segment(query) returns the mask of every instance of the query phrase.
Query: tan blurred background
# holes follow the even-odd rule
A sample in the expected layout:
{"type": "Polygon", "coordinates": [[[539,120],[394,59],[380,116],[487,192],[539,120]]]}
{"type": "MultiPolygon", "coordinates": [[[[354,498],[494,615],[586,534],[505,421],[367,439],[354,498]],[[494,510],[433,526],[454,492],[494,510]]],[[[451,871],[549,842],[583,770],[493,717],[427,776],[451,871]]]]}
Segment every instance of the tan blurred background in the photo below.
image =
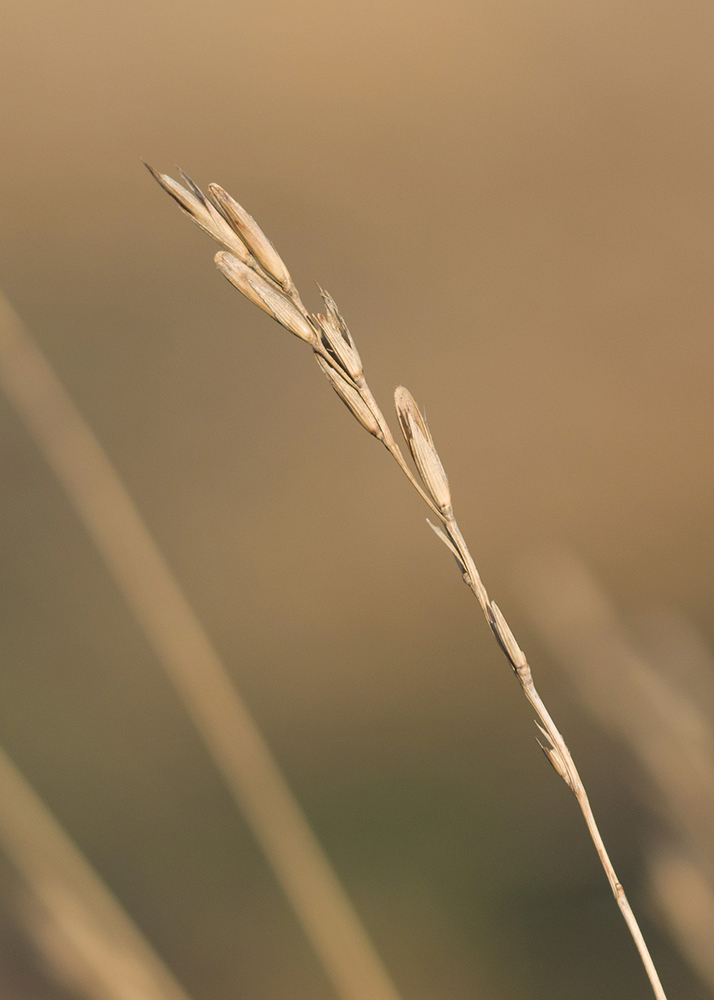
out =
{"type": "MultiPolygon", "coordinates": [[[[641,778],[635,758],[590,719],[534,629],[516,585],[518,565],[543,542],[567,545],[591,568],[623,614],[664,605],[684,614],[706,643],[714,641],[713,421],[714,11],[710,3],[501,1],[183,3],[4,1],[0,37],[0,285],[35,336],[110,455],[250,704],[406,1000],[577,1000],[649,997],[648,986],[572,799],[538,752],[529,710],[449,558],[424,525],[425,511],[388,458],[333,397],[304,347],[238,296],[214,270],[211,246],[150,179],[138,157],[171,174],[177,161],[200,185],[216,180],[246,205],[273,239],[312,309],[315,278],[335,296],[360,348],[372,388],[386,409],[395,384],[405,383],[424,405],[455,494],[456,511],[484,577],[527,650],[581,770],[672,1000],[710,996],[668,935],[646,886],[644,855],[662,823],[636,790],[641,778]]],[[[147,645],[49,470],[4,397],[0,399],[2,594],[0,740],[119,896],[195,1000],[331,1000],[333,992],[147,645]]],[[[63,997],[42,974],[13,919],[15,876],[1,869],[0,984],[8,997],[63,997]]]]}

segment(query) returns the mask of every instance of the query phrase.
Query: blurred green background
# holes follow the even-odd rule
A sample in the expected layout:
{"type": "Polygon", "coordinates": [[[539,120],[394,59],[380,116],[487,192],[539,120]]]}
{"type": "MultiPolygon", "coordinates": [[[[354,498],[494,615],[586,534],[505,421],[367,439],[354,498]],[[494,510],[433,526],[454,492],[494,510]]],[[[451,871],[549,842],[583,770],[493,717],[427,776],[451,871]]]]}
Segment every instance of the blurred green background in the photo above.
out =
{"type": "MultiPolygon", "coordinates": [[[[451,481],[457,514],[490,590],[505,610],[581,768],[608,843],[672,997],[709,997],[670,941],[646,890],[643,856],[658,822],[637,793],[638,765],[587,717],[530,623],[515,583],[518,562],[543,541],[569,545],[592,567],[622,611],[666,603],[684,613],[707,641],[714,640],[713,419],[714,11],[710,3],[525,0],[208,3],[3,1],[0,41],[0,285],[35,336],[114,462],[267,736],[406,1000],[577,1000],[649,997],[649,988],[574,803],[536,747],[530,712],[449,557],[424,525],[425,510],[388,457],[337,402],[305,347],[240,297],[213,269],[212,246],[150,179],[138,157],[171,174],[176,161],[202,185],[216,180],[246,206],[276,243],[309,307],[316,308],[315,278],[334,295],[359,345],[372,389],[388,413],[393,386],[405,383],[422,403],[451,481]]],[[[0,399],[2,594],[0,741],[96,866],[196,1000],[331,1000],[331,988],[155,659],[44,461],[4,397],[0,399]]],[[[15,878],[7,866],[1,877],[0,982],[7,997],[58,997],[14,925],[15,878]]]]}

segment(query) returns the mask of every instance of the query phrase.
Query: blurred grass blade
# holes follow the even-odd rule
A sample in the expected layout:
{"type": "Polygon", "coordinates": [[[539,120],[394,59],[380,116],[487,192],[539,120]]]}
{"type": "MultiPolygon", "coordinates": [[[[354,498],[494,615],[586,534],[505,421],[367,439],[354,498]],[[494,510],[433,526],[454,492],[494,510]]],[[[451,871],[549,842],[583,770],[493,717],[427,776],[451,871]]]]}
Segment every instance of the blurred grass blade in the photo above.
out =
{"type": "Polygon", "coordinates": [[[252,830],[341,1000],[399,1000],[398,995],[341,885],[240,695],[103,449],[16,314],[0,292],[0,384],[64,488],[79,517],[97,547],[109,571],[143,629],[157,657],[184,704],[252,830]]]}
{"type": "Polygon", "coordinates": [[[714,888],[702,871],[701,865],[687,855],[686,850],[670,846],[651,851],[648,865],[650,887],[657,905],[671,934],[691,966],[714,993],[714,888]]]}
{"type": "Polygon", "coordinates": [[[0,847],[21,875],[32,896],[33,905],[25,908],[30,931],[59,978],[70,982],[89,1000],[189,1000],[186,994],[118,902],[5,753],[0,748],[0,847]],[[51,939],[55,948],[47,947],[51,939]]]}

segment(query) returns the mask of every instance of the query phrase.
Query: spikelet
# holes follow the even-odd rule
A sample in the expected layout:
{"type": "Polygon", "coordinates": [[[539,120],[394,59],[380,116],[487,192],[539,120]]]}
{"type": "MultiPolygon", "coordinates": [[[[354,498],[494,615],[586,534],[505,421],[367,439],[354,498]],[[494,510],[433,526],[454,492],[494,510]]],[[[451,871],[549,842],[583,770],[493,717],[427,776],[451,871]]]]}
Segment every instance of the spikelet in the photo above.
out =
{"type": "Polygon", "coordinates": [[[443,514],[451,510],[451,497],[447,477],[433,443],[428,427],[411,394],[406,388],[399,386],[395,392],[395,405],[402,430],[424,485],[435,504],[443,514]]]}
{"type": "Polygon", "coordinates": [[[313,320],[319,329],[322,343],[328,352],[353,381],[360,379],[363,373],[362,362],[351,335],[332,298],[328,293],[320,288],[320,292],[326,307],[328,317],[318,314],[313,316],[313,320]]]}
{"type": "Polygon", "coordinates": [[[319,354],[315,353],[315,357],[319,366],[336,392],[361,425],[371,434],[382,441],[382,433],[375,415],[357,391],[347,380],[336,367],[319,354]]]}
{"type": "Polygon", "coordinates": [[[214,259],[217,266],[227,279],[252,302],[261,308],[291,333],[314,347],[317,342],[317,335],[307,319],[302,314],[292,301],[255,271],[228,253],[219,251],[214,259]]]}
{"type": "Polygon", "coordinates": [[[190,178],[182,172],[182,176],[191,190],[184,187],[168,175],[157,172],[149,164],[145,164],[150,173],[171,197],[173,197],[186,214],[204,231],[236,257],[246,264],[250,258],[250,253],[244,243],[224,218],[208,200],[190,178]]]}
{"type": "Polygon", "coordinates": [[[210,197],[214,204],[252,253],[256,259],[270,276],[286,289],[293,285],[287,268],[270,241],[247,211],[238,203],[219,185],[212,183],[208,188],[210,197]]]}

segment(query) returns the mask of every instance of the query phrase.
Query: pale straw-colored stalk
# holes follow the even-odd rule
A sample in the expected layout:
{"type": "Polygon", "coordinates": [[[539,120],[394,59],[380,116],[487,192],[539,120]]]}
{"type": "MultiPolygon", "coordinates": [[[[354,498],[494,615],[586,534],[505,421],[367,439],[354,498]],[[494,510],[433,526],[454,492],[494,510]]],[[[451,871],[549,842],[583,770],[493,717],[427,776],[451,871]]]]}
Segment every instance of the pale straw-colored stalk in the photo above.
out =
{"type": "Polygon", "coordinates": [[[189,216],[221,245],[228,245],[221,226],[212,233],[204,221],[210,200],[245,246],[236,256],[230,248],[217,254],[216,263],[220,270],[253,301],[257,292],[261,306],[284,327],[311,345],[322,370],[359,423],[382,442],[442,525],[431,525],[455,557],[465,582],[474,593],[493,632],[537,716],[540,730],[546,742],[540,744],[549,761],[575,795],[614,895],[633,938],[656,998],[667,1000],[644,938],[603,843],[584,786],[565,742],[536,689],[528,663],[498,607],[490,600],[454,515],[448,481],[425,420],[408,390],[398,387],[394,399],[402,429],[419,477],[410,470],[367,384],[352,337],[330,296],[322,292],[329,317],[307,313],[281,259],[279,275],[257,251],[267,240],[244,210],[227,212],[222,190],[211,184],[207,199],[188,178],[188,189],[177,191],[178,183],[151,170],[160,183],[178,201],[189,216]],[[269,283],[285,305],[279,310],[259,291],[258,281],[269,283]],[[255,278],[241,268],[241,283],[232,280],[231,271],[241,264],[254,274],[255,278]],[[249,229],[239,221],[247,217],[251,222],[249,229]],[[294,313],[299,313],[303,322],[297,324],[294,313]]]}
{"type": "Polygon", "coordinates": [[[0,748],[0,847],[20,875],[26,891],[21,901],[23,922],[57,978],[90,1000],[188,1000],[187,995],[103,882],[4,751],[0,748]]]}
{"type": "MultiPolygon", "coordinates": [[[[6,300],[0,295],[0,385],[56,475],[204,741],[254,835],[341,1000],[399,1000],[398,994],[323,850],[287,784],[260,731],[113,466],[45,358],[6,300]]],[[[198,221],[203,229],[214,223],[207,209],[198,221]]],[[[225,243],[231,239],[221,230],[225,243]]]]}
{"type": "MultiPolygon", "coordinates": [[[[714,718],[708,717],[703,685],[691,692],[682,681],[697,665],[687,662],[688,652],[683,642],[668,654],[676,656],[677,671],[665,672],[634,637],[601,587],[578,559],[566,552],[552,551],[532,558],[521,573],[523,592],[534,623],[585,705],[596,720],[628,745],[646,774],[653,789],[652,804],[714,876],[714,718]]],[[[714,660],[700,666],[712,688],[714,660]]]]}
{"type": "Polygon", "coordinates": [[[641,622],[639,642],[587,568],[570,553],[554,550],[534,554],[520,571],[521,588],[535,624],[592,717],[631,749],[648,781],[637,783],[649,806],[659,814],[671,832],[667,844],[650,851],[649,868],[652,891],[671,931],[696,972],[714,988],[714,714],[714,659],[690,627],[670,611],[650,614],[641,622]]]}

